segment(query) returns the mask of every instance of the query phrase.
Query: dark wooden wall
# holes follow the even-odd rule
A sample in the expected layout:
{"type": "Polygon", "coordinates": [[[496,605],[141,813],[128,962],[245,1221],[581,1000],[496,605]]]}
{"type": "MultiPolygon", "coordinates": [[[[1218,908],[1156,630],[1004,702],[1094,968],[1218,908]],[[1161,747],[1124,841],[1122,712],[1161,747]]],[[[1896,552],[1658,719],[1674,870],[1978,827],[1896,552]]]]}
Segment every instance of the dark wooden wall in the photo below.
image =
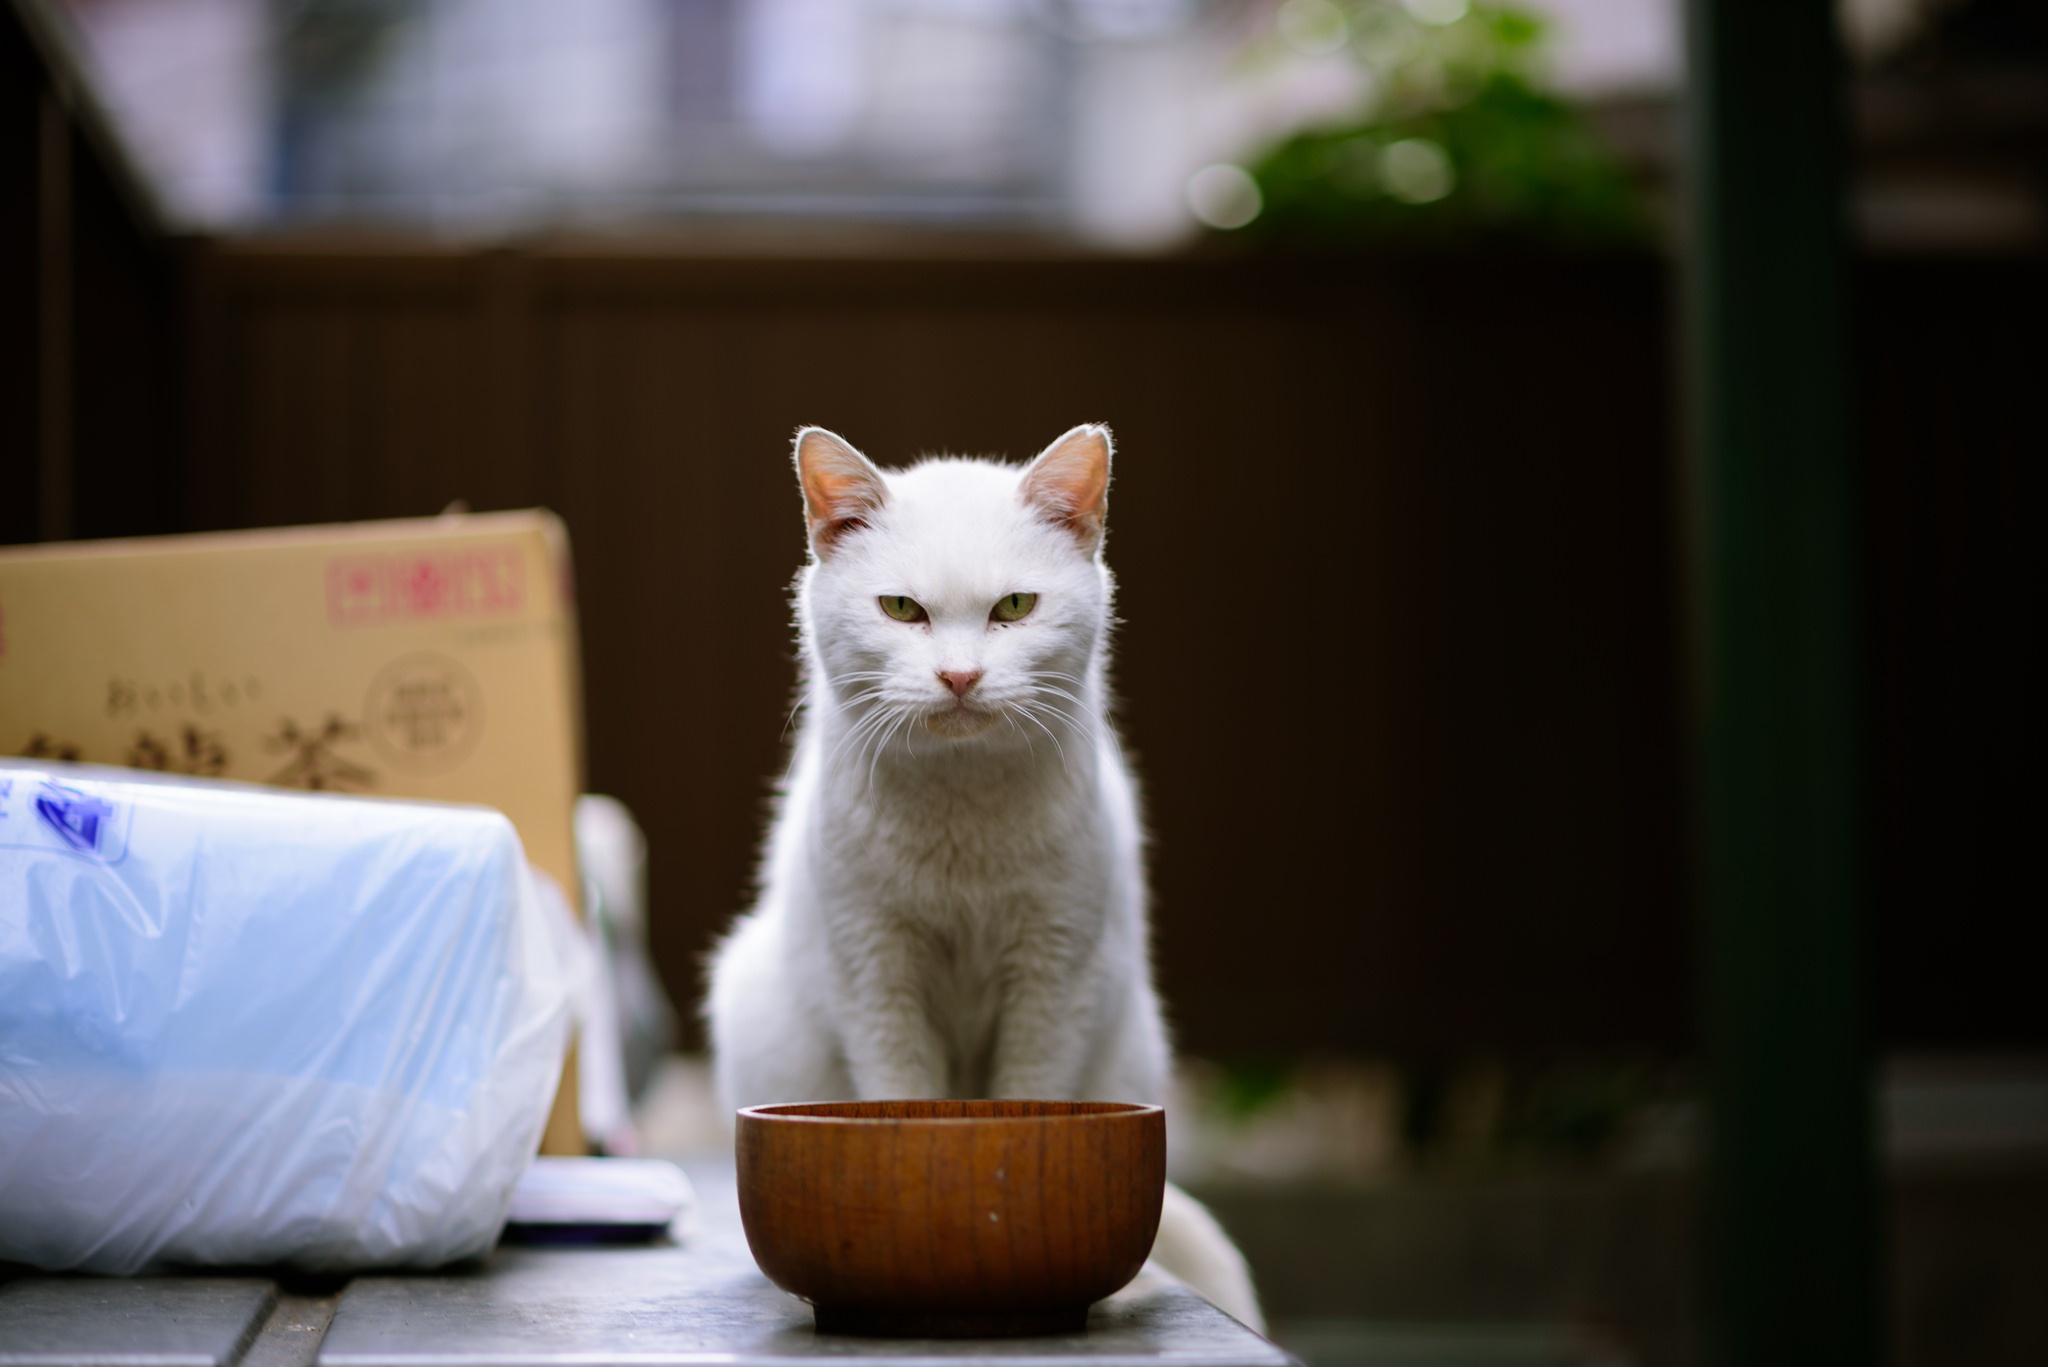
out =
{"type": "Polygon", "coordinates": [[[34,21],[35,7],[0,5],[0,542],[180,531],[183,478],[180,273],[151,199],[67,61],[59,37],[34,21]]]}
{"type": "Polygon", "coordinates": [[[1387,262],[1347,266],[1214,261],[726,261],[538,252],[337,254],[235,247],[195,257],[191,526],[253,526],[540,504],[563,514],[573,534],[585,647],[591,784],[630,803],[652,838],[656,952],[678,996],[693,999],[701,953],[745,897],[793,682],[786,589],[804,550],[786,443],[800,422],[833,426],[886,464],[935,450],[1027,456],[1075,421],[1108,420],[1120,439],[1110,556],[1122,582],[1119,684],[1153,819],[1158,941],[1165,987],[1187,1044],[1209,1052],[1671,1044],[1686,1032],[1667,389],[1659,272],[1647,263],[1387,262]]]}

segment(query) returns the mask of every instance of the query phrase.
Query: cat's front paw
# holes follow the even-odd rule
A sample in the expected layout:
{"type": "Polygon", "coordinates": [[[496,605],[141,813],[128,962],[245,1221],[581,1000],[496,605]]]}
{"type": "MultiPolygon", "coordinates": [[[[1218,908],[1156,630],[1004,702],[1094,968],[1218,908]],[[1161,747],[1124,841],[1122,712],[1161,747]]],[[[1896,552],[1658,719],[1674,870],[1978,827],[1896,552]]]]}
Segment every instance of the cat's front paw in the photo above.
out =
{"type": "Polygon", "coordinates": [[[1074,1079],[1043,1069],[1021,1069],[1000,1072],[992,1079],[989,1091],[991,1097],[1001,1099],[1076,1100],[1077,1083],[1074,1079]]]}
{"type": "Polygon", "coordinates": [[[867,1075],[855,1077],[857,1090],[861,1100],[910,1100],[942,1098],[948,1093],[943,1078],[922,1070],[896,1068],[875,1070],[867,1075]]]}

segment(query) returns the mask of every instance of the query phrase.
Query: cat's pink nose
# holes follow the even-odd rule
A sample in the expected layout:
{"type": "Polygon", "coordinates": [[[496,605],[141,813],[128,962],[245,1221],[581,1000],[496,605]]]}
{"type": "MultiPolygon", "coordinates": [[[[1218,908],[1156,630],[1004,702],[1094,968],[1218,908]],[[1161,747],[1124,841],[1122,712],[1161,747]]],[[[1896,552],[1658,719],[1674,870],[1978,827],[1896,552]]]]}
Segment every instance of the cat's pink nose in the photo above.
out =
{"type": "Polygon", "coordinates": [[[978,669],[971,670],[938,670],[939,679],[952,691],[956,698],[964,698],[968,692],[983,676],[983,671],[978,669]]]}

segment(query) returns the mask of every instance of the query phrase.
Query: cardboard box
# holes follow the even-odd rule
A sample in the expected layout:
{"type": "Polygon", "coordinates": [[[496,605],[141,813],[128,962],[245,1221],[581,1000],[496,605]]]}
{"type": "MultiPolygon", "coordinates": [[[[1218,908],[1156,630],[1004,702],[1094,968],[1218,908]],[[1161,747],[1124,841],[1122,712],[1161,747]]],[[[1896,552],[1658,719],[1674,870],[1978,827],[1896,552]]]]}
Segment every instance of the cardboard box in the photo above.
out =
{"type": "MultiPolygon", "coordinates": [[[[579,661],[565,530],[555,516],[536,511],[334,526],[0,549],[0,753],[130,766],[309,789],[487,804],[511,817],[531,861],[579,903],[572,809],[582,787],[579,661]]],[[[583,1152],[571,1076],[560,1091],[543,1151],[583,1152]]]]}

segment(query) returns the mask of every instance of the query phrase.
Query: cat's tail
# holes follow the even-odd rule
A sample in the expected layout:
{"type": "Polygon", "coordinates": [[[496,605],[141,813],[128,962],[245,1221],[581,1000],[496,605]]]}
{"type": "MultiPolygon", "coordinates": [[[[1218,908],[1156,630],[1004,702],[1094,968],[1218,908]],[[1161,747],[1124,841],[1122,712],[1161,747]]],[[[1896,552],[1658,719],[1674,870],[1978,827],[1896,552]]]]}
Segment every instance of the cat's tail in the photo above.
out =
{"type": "Polygon", "coordinates": [[[1243,1324],[1263,1334],[1266,1327],[1248,1267],[1240,1251],[1206,1208],[1171,1182],[1166,1184],[1159,1228],[1151,1259],[1243,1324]]]}

